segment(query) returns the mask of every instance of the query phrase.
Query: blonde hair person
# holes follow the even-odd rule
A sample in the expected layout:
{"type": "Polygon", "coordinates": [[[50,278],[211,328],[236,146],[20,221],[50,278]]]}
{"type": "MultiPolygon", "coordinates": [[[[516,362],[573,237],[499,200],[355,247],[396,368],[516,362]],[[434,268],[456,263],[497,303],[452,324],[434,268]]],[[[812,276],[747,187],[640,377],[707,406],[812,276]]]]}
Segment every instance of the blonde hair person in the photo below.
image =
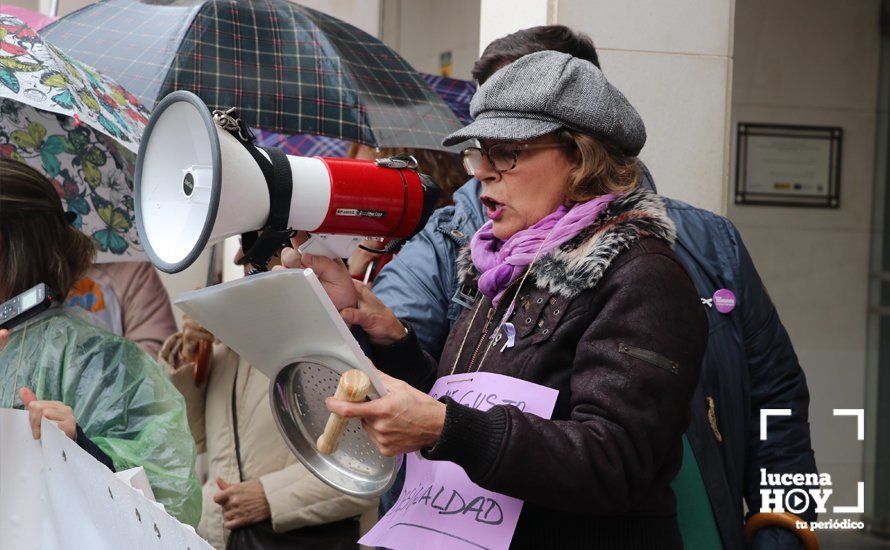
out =
{"type": "Polygon", "coordinates": [[[288,249],[282,256],[286,267],[312,267],[346,322],[363,328],[373,346],[372,358],[389,393],[366,404],[327,399],[328,409],[342,416],[360,418],[372,441],[386,456],[419,451],[434,469],[436,460],[454,462],[481,488],[525,501],[515,532],[505,542],[512,548],[683,548],[671,485],[682,461],[683,438],[708,334],[707,319],[692,282],[671,248],[676,232],[660,198],[637,184],[637,155],[645,142],[645,128],[636,110],[592,63],[562,53],[545,51],[524,56],[499,70],[479,88],[470,105],[474,122],[445,138],[444,146],[477,139],[462,154],[467,171],[480,181],[488,220],[474,235],[456,262],[465,308],[453,324],[438,363],[423,352],[410,324],[403,324],[366,286],[344,284],[347,274],[340,263],[288,249]],[[498,404],[482,411],[449,396],[437,400],[426,394],[438,378],[455,374],[469,381],[477,371],[509,376],[559,392],[551,418],[528,414],[515,405],[498,404]],[[584,137],[566,139],[565,130],[584,137]]]}

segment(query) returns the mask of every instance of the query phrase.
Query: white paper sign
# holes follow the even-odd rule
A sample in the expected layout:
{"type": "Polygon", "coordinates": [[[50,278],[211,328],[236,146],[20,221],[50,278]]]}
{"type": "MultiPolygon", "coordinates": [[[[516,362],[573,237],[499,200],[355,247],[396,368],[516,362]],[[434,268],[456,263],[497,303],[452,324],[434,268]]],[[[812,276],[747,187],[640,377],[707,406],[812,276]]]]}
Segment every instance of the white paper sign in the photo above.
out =
{"type": "Polygon", "coordinates": [[[28,412],[0,408],[0,547],[48,550],[126,550],[207,549],[212,548],[188,526],[183,525],[138,491],[117,477],[69,438],[53,423],[44,419],[41,426],[41,441],[34,441],[28,421],[28,412]]]}

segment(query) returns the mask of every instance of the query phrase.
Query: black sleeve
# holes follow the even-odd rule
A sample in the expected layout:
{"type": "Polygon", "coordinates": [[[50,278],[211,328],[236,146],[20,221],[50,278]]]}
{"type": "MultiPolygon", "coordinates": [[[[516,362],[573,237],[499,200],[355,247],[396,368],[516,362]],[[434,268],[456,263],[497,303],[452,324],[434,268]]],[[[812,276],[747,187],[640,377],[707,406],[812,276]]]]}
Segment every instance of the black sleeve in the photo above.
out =
{"type": "MultiPolygon", "coordinates": [[[[402,380],[424,392],[429,392],[437,378],[437,361],[423,349],[412,326],[402,320],[403,325],[407,328],[406,336],[393,344],[382,346],[375,345],[365,338],[364,343],[368,345],[369,351],[363,344],[363,349],[378,369],[389,375],[402,380]]],[[[352,333],[361,332],[361,327],[355,327],[352,333]]],[[[362,337],[356,336],[362,342],[362,337]]]]}
{"type": "Polygon", "coordinates": [[[95,459],[109,468],[112,472],[116,472],[112,459],[106,454],[94,443],[87,437],[79,425],[77,425],[75,442],[95,459]]]}

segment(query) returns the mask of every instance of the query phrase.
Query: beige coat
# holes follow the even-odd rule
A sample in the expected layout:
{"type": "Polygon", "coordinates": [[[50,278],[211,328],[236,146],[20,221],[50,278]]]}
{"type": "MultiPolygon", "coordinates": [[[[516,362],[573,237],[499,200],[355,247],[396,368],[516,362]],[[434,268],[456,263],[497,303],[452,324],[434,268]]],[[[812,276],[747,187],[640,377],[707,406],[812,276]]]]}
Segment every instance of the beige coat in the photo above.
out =
{"type": "Polygon", "coordinates": [[[232,406],[232,394],[234,385],[238,430],[244,479],[260,479],[270,506],[273,529],[282,532],[306,526],[323,524],[361,515],[364,532],[376,518],[376,500],[365,500],[347,496],[329,487],[307,470],[288,449],[275,424],[268,398],[269,380],[259,371],[251,367],[232,350],[221,344],[215,344],[208,382],[200,389],[193,381],[193,362],[175,368],[175,361],[181,345],[181,333],[176,333],[165,342],[158,359],[186,400],[190,427],[200,453],[206,452],[208,468],[207,480],[203,484],[203,507],[198,532],[216,548],[224,548],[229,531],[224,528],[222,508],[211,499],[219,490],[215,482],[217,476],[229,482],[238,482],[239,474],[235,451],[232,406]]]}

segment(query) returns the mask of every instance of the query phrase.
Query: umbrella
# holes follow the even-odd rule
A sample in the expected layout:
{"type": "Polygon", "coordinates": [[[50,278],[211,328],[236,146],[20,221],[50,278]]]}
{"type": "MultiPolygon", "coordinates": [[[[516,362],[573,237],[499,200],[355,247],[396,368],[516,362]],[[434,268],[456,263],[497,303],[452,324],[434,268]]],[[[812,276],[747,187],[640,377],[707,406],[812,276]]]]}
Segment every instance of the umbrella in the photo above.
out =
{"type": "Polygon", "coordinates": [[[137,151],[139,140],[147,120],[148,113],[134,96],[115,83],[99,74],[95,70],[72,59],[45,41],[33,30],[16,17],[0,14],[0,96],[27,104],[40,109],[74,117],[78,123],[83,123],[116,139],[132,151],[137,151]]]}
{"type": "Polygon", "coordinates": [[[472,120],[470,113],[470,102],[477,88],[475,82],[458,79],[437,75],[422,73],[423,78],[439,97],[441,97],[458,118],[463,125],[469,124],[472,120]]]}
{"type": "MultiPolygon", "coordinates": [[[[349,142],[323,136],[300,134],[284,134],[262,130],[255,131],[257,144],[264,147],[276,147],[282,149],[286,154],[302,156],[318,156],[345,157],[349,149],[349,142]]],[[[431,74],[421,73],[423,78],[436,94],[443,99],[448,106],[463,124],[468,124],[471,120],[469,112],[469,105],[476,88],[475,82],[450,78],[431,74]]]]}
{"type": "Polygon", "coordinates": [[[77,215],[75,223],[84,233],[92,237],[97,247],[100,262],[145,259],[134,226],[132,183],[136,149],[148,114],[135,98],[118,85],[58,51],[17,18],[0,14],[0,156],[15,159],[35,167],[51,179],[59,192],[66,210],[77,215]]]}
{"type": "Polygon", "coordinates": [[[308,157],[316,156],[333,157],[345,157],[349,150],[350,142],[329,137],[305,134],[284,134],[259,130],[254,132],[257,145],[263,147],[275,147],[281,149],[285,154],[308,157]]]}
{"type": "Polygon", "coordinates": [[[9,5],[2,5],[0,8],[0,13],[16,17],[21,20],[27,25],[36,31],[57,19],[57,17],[47,15],[17,6],[9,5]]]}
{"type": "Polygon", "coordinates": [[[457,118],[406,61],[376,38],[336,18],[285,0],[176,0],[105,0],[77,11],[47,26],[41,33],[64,51],[109,75],[137,95],[149,109],[172,90],[184,89],[194,92],[213,109],[237,107],[243,120],[252,127],[287,134],[316,134],[382,147],[396,146],[441,149],[440,140],[461,126],[457,118]]]}

